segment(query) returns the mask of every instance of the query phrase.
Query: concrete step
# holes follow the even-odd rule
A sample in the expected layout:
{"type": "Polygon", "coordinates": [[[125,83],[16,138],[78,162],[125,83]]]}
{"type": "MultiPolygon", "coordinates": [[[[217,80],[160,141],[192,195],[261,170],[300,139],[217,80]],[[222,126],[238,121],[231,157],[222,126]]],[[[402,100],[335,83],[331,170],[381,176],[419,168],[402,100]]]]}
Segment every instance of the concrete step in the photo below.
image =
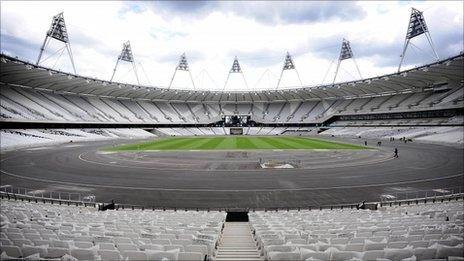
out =
{"type": "Polygon", "coordinates": [[[262,261],[262,259],[261,258],[247,257],[223,257],[219,258],[216,258],[213,260],[218,261],[262,261]]]}
{"type": "Polygon", "coordinates": [[[262,261],[263,259],[260,255],[260,253],[257,248],[256,242],[252,236],[250,227],[248,223],[234,223],[226,222],[219,242],[220,242],[215,256],[213,260],[220,261],[243,261],[247,260],[254,261],[262,261]]]}
{"type": "Polygon", "coordinates": [[[244,257],[219,257],[221,258],[216,258],[213,260],[218,261],[260,261],[264,260],[260,258],[244,257]]]}
{"type": "Polygon", "coordinates": [[[256,254],[257,252],[252,250],[244,251],[231,250],[229,251],[219,250],[218,252],[218,256],[220,254],[234,254],[241,255],[256,254]]]}
{"type": "Polygon", "coordinates": [[[256,253],[247,253],[249,252],[241,254],[239,253],[221,253],[221,252],[217,254],[216,257],[226,257],[237,256],[242,257],[246,256],[253,257],[260,257],[260,255],[255,252],[256,253]]]}
{"type": "Polygon", "coordinates": [[[256,247],[230,247],[220,246],[219,248],[218,246],[218,251],[249,251],[258,251],[258,248],[256,247]]]}

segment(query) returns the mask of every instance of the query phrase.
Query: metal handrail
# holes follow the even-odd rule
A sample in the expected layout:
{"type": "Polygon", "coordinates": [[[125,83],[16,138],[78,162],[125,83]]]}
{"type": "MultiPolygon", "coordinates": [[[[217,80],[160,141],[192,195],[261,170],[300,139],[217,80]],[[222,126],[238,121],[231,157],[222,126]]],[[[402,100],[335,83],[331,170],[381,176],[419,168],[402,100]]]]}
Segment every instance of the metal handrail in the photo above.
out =
{"type": "MultiPolygon", "coordinates": [[[[262,208],[258,207],[240,208],[229,207],[219,208],[214,207],[210,208],[204,207],[180,207],[158,206],[135,205],[127,204],[115,204],[116,210],[137,210],[190,211],[245,211],[249,212],[260,211],[277,211],[303,210],[342,209],[355,209],[360,203],[341,203],[343,204],[320,205],[316,206],[286,207],[268,207],[262,208]]],[[[450,191],[450,193],[440,193],[438,189],[433,195],[430,191],[435,191],[433,190],[421,190],[428,196],[424,197],[412,197],[405,199],[384,200],[369,202],[365,202],[366,205],[387,206],[407,204],[406,205],[440,201],[464,200],[464,189],[461,187],[457,187],[452,189],[440,189],[450,191]]],[[[4,189],[7,187],[0,187],[0,198],[8,197],[9,199],[35,201],[35,202],[54,203],[72,205],[91,206],[95,207],[104,203],[96,202],[94,196],[92,201],[82,201],[83,196],[79,196],[79,200],[74,200],[70,199],[46,197],[42,194],[39,196],[31,195],[27,195],[27,191],[32,191],[31,189],[19,188],[4,189]],[[26,193],[15,193],[24,191],[26,193]]],[[[80,193],[69,193],[78,195],[80,193]]],[[[412,195],[411,191],[408,195],[412,195]]]]}
{"type": "Polygon", "coordinates": [[[90,203],[95,203],[96,199],[94,195],[84,195],[80,193],[69,192],[55,191],[51,191],[47,192],[35,189],[31,189],[22,187],[2,186],[0,189],[0,193],[5,194],[10,194],[14,195],[40,199],[55,200],[75,202],[90,203]]]}

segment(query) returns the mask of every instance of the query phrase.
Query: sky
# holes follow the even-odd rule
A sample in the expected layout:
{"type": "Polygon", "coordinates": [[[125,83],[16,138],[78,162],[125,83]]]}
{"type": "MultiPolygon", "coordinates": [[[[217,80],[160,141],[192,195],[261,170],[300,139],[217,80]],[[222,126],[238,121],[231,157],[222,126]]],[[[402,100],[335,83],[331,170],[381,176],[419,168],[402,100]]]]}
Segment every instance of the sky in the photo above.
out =
{"type": "MultiPolygon", "coordinates": [[[[80,75],[109,80],[124,42],[130,41],[140,84],[150,86],[168,87],[181,89],[234,90],[282,89],[300,86],[313,86],[333,82],[342,39],[349,40],[355,59],[342,60],[336,82],[348,81],[377,76],[397,71],[412,7],[424,12],[425,19],[438,55],[442,59],[463,52],[463,1],[359,1],[268,1],[162,1],[156,2],[82,1],[1,1],[1,52],[35,63],[45,36],[54,15],[63,11],[77,72],[80,75]],[[191,72],[177,71],[176,77],[172,80],[175,69],[182,53],[186,54],[191,72]],[[281,71],[287,51],[292,56],[296,69],[281,71]],[[233,73],[228,77],[234,58],[238,58],[243,74],[233,73]]],[[[424,34],[411,40],[413,44],[406,52],[403,70],[436,61],[424,34]]],[[[44,53],[41,65],[72,73],[72,68],[66,52],[59,56],[63,43],[51,40],[44,53]]],[[[113,81],[136,84],[137,80],[130,63],[120,61],[113,81]]]]}

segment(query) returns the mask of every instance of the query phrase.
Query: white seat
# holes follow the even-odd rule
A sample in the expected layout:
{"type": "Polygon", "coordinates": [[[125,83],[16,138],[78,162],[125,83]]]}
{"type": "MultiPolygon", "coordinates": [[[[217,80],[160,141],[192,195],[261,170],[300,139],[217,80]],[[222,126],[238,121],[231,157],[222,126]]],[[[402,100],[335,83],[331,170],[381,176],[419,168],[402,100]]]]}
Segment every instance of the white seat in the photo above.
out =
{"type": "Polygon", "coordinates": [[[193,240],[187,240],[178,239],[174,240],[171,240],[171,244],[174,245],[180,245],[185,246],[189,245],[193,243],[193,240]]]}
{"type": "Polygon", "coordinates": [[[114,244],[112,243],[105,243],[103,242],[98,244],[98,248],[101,250],[115,250],[116,248],[114,244]]]}
{"type": "Polygon", "coordinates": [[[330,243],[333,244],[347,244],[349,240],[349,238],[332,238],[331,240],[330,238],[330,243]]]}
{"type": "Polygon", "coordinates": [[[202,253],[196,252],[180,252],[178,255],[178,260],[183,261],[202,261],[204,260],[204,256],[202,253]]]}
{"type": "Polygon", "coordinates": [[[98,250],[98,255],[100,255],[101,259],[105,261],[107,261],[122,260],[122,256],[121,256],[119,251],[115,250],[98,250]]]}
{"type": "Polygon", "coordinates": [[[83,242],[75,241],[74,244],[75,247],[78,248],[90,248],[94,246],[93,243],[89,242],[83,242]]]}
{"type": "Polygon", "coordinates": [[[181,253],[182,252],[184,251],[184,246],[180,245],[167,245],[163,247],[165,248],[164,249],[165,251],[174,250],[178,249],[181,253]]]}
{"type": "Polygon", "coordinates": [[[197,252],[202,253],[203,257],[207,255],[208,254],[208,250],[207,246],[203,245],[187,245],[184,250],[187,252],[197,252]]]}
{"type": "Polygon", "coordinates": [[[74,241],[85,242],[93,242],[93,238],[89,236],[78,236],[74,238],[74,241]]]}
{"type": "Polygon", "coordinates": [[[147,260],[147,254],[143,251],[132,250],[128,250],[123,252],[123,256],[126,260],[126,258],[129,260],[147,260]]]}
{"type": "Polygon", "coordinates": [[[331,255],[331,256],[330,260],[337,261],[342,261],[352,259],[352,258],[359,259],[362,257],[362,253],[361,252],[351,251],[333,251],[331,255]]]}
{"type": "Polygon", "coordinates": [[[435,258],[437,249],[433,248],[424,248],[420,247],[422,248],[416,248],[413,250],[415,257],[416,255],[417,260],[422,260],[433,259],[435,258]]]}
{"type": "Polygon", "coordinates": [[[425,248],[429,246],[429,241],[411,241],[413,242],[409,242],[409,245],[413,247],[414,248],[423,247],[425,248]]]}
{"type": "Polygon", "coordinates": [[[330,253],[326,252],[316,252],[312,250],[306,249],[300,249],[300,260],[305,260],[311,258],[313,259],[326,261],[330,260],[330,253]]]}
{"type": "Polygon", "coordinates": [[[95,250],[89,249],[80,249],[76,248],[71,250],[71,255],[79,260],[95,260],[97,254],[95,250]]]}
{"type": "Polygon", "coordinates": [[[165,259],[170,260],[178,260],[178,255],[180,251],[176,250],[165,251],[147,250],[146,249],[147,259],[150,260],[161,260],[165,259]]]}
{"type": "Polygon", "coordinates": [[[45,256],[42,257],[46,258],[60,258],[66,254],[70,255],[70,250],[66,248],[53,247],[49,247],[48,249],[47,247],[47,252],[45,256]]]}
{"type": "Polygon", "coordinates": [[[375,250],[381,250],[385,249],[387,244],[385,243],[366,243],[364,247],[364,251],[375,250]]]}
{"type": "Polygon", "coordinates": [[[348,251],[353,251],[362,252],[364,248],[364,244],[358,243],[354,243],[356,244],[348,244],[345,246],[345,250],[348,251]]]}
{"type": "Polygon", "coordinates": [[[387,248],[394,248],[398,249],[405,248],[408,244],[408,242],[404,241],[400,241],[396,242],[391,242],[387,244],[387,248]]]}
{"type": "Polygon", "coordinates": [[[293,238],[295,239],[290,239],[286,240],[286,243],[295,244],[306,244],[307,242],[307,240],[303,239],[299,239],[293,238]]]}
{"type": "Polygon", "coordinates": [[[123,243],[124,244],[117,244],[117,247],[120,252],[129,251],[130,251],[138,250],[138,247],[136,245],[123,243]]]}
{"type": "Polygon", "coordinates": [[[444,246],[439,245],[437,248],[436,258],[447,258],[452,256],[455,257],[463,257],[464,255],[464,249],[461,244],[461,246],[454,247],[444,246]]]}
{"type": "Polygon", "coordinates": [[[51,242],[51,246],[53,247],[68,248],[69,250],[70,246],[70,243],[67,241],[56,240],[52,240],[51,242]]]}
{"type": "Polygon", "coordinates": [[[414,255],[414,253],[412,249],[385,249],[384,258],[389,259],[393,261],[400,261],[400,260],[408,258],[414,255]]]}
{"type": "Polygon", "coordinates": [[[51,244],[51,241],[47,240],[33,240],[33,244],[36,246],[49,246],[50,248],[51,244]]]}
{"type": "Polygon", "coordinates": [[[29,234],[24,234],[24,236],[25,238],[30,240],[32,241],[36,240],[40,240],[43,238],[39,235],[41,234],[31,234],[27,233],[29,234]]]}
{"type": "Polygon", "coordinates": [[[20,248],[17,246],[2,246],[4,245],[0,246],[0,252],[6,252],[7,255],[11,257],[19,258],[23,256],[23,255],[20,248]]]}
{"type": "Polygon", "coordinates": [[[176,235],[174,234],[159,234],[158,237],[158,239],[165,239],[174,240],[176,239],[176,235]]]}
{"type": "Polygon", "coordinates": [[[165,245],[170,245],[171,243],[172,242],[168,239],[151,239],[152,244],[165,245]]]}
{"type": "Polygon", "coordinates": [[[132,240],[130,238],[118,237],[116,238],[114,238],[114,243],[117,244],[132,244],[132,240]]]}
{"type": "Polygon", "coordinates": [[[25,246],[21,247],[21,251],[24,257],[26,257],[37,253],[41,255],[41,256],[45,256],[47,253],[47,248],[45,247],[31,246],[23,245],[25,246]]]}
{"type": "Polygon", "coordinates": [[[4,238],[0,238],[0,241],[1,245],[5,245],[3,246],[9,245],[13,245],[13,242],[8,239],[4,238]]]}
{"type": "Polygon", "coordinates": [[[164,246],[162,245],[150,244],[146,244],[148,245],[141,245],[138,247],[142,250],[153,250],[164,251],[164,246]]]}
{"type": "Polygon", "coordinates": [[[375,260],[379,258],[383,258],[384,254],[384,250],[371,250],[370,251],[366,251],[363,253],[363,257],[362,260],[367,261],[375,260]]]}
{"type": "Polygon", "coordinates": [[[364,244],[365,242],[365,238],[353,238],[350,240],[350,244],[364,244]]]}
{"type": "Polygon", "coordinates": [[[282,261],[295,260],[299,260],[300,258],[300,253],[298,252],[269,252],[268,254],[269,260],[274,261],[282,261]]]}
{"type": "Polygon", "coordinates": [[[195,234],[179,234],[178,237],[178,239],[185,240],[193,240],[195,236],[193,235],[195,234]]]}

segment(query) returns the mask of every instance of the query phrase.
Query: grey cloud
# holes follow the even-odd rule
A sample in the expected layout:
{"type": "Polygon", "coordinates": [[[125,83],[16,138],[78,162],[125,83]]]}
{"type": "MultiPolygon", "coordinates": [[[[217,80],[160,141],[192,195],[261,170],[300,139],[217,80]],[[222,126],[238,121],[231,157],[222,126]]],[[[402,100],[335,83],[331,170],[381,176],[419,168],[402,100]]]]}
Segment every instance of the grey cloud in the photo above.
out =
{"type": "Polygon", "coordinates": [[[233,59],[236,55],[240,63],[250,67],[269,67],[274,65],[278,63],[283,63],[284,58],[286,53],[282,51],[272,50],[266,48],[261,50],[250,51],[232,50],[228,52],[227,57],[230,57],[230,66],[232,66],[233,59]]]}
{"type": "Polygon", "coordinates": [[[2,34],[1,39],[1,46],[2,52],[4,51],[9,53],[12,55],[18,55],[20,59],[25,59],[32,62],[35,62],[39,54],[40,46],[33,43],[29,41],[10,35],[6,34],[2,34]]]}
{"type": "Polygon", "coordinates": [[[357,3],[337,1],[333,2],[305,1],[273,1],[269,2],[261,1],[163,1],[146,3],[157,13],[161,12],[167,16],[185,15],[192,17],[199,16],[201,17],[215,11],[219,11],[224,13],[231,12],[237,15],[253,19],[258,22],[269,25],[282,24],[292,24],[318,22],[322,22],[334,19],[338,19],[348,21],[361,19],[367,16],[365,12],[357,3]]]}
{"type": "Polygon", "coordinates": [[[227,2],[223,5],[229,5],[228,9],[232,10],[235,14],[253,19],[261,23],[270,25],[281,24],[289,24],[308,23],[321,22],[336,19],[347,21],[363,19],[366,15],[364,10],[354,2],[336,2],[320,2],[316,1],[312,2],[300,1],[293,2],[288,1],[280,2],[271,2],[257,1],[255,2],[244,2],[238,5],[227,2]]]}
{"type": "Polygon", "coordinates": [[[187,51],[172,51],[168,53],[165,53],[161,54],[155,58],[156,61],[162,63],[169,63],[176,64],[179,60],[181,54],[185,52],[188,63],[190,64],[196,61],[200,61],[205,59],[205,54],[202,52],[185,50],[187,51]]]}

